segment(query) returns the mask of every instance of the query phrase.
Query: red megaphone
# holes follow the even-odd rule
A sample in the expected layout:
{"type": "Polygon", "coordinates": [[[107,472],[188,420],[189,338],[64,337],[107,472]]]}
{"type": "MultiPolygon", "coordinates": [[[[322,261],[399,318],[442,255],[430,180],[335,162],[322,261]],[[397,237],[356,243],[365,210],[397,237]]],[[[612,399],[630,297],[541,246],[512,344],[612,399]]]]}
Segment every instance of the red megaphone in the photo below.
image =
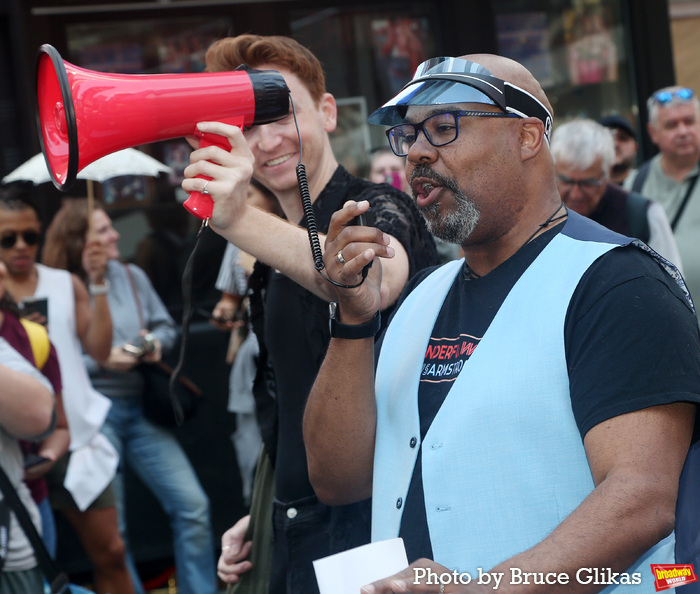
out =
{"type": "MultiPolygon", "coordinates": [[[[99,158],[122,149],[152,142],[196,134],[202,139],[202,146],[216,144],[230,151],[230,145],[224,137],[210,134],[202,135],[195,130],[195,123],[202,121],[221,121],[241,127],[268,123],[285,117],[289,111],[289,91],[283,77],[277,71],[259,71],[246,68],[228,72],[186,74],[120,75],[90,71],[65,62],[54,47],[45,43],[39,50],[37,69],[37,119],[41,145],[54,184],[59,190],[66,191],[74,184],[78,172],[99,158]]],[[[209,197],[196,192],[191,194],[184,204],[188,211],[202,219],[211,217],[213,203],[209,197]]]]}

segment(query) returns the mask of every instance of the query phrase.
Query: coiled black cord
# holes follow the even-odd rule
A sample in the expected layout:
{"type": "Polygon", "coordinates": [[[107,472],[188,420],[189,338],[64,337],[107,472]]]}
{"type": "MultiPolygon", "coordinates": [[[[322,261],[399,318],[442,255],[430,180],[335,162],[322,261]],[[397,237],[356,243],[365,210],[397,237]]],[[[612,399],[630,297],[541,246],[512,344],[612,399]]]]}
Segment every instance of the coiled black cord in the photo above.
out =
{"type": "Polygon", "coordinates": [[[307,228],[315,269],[320,272],[324,269],[323,254],[320,245],[316,223],[308,188],[308,182],[305,167],[301,160],[296,167],[296,172],[301,200],[304,216],[307,222],[307,228]]]}
{"type": "Polygon", "coordinates": [[[342,288],[355,288],[360,286],[364,281],[368,272],[369,266],[365,266],[362,271],[362,278],[359,283],[352,285],[348,285],[337,282],[327,276],[323,271],[325,267],[323,260],[323,253],[320,244],[315,217],[308,187],[308,182],[305,167],[302,162],[303,152],[302,142],[293,100],[290,92],[290,99],[294,121],[298,137],[300,150],[300,154],[298,163],[296,167],[296,172],[302,207],[307,225],[307,230],[315,269],[323,278],[337,287],[342,288]]]}

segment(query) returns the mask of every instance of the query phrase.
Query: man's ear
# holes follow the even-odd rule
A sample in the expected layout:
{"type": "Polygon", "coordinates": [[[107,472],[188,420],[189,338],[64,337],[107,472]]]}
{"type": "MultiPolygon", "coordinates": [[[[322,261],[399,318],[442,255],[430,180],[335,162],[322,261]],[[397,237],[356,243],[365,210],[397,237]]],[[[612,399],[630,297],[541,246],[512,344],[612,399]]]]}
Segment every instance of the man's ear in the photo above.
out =
{"type": "Polygon", "coordinates": [[[527,118],[522,120],[521,135],[521,154],[523,162],[537,155],[542,150],[543,144],[546,142],[545,137],[545,127],[543,122],[537,118],[527,118]]]}
{"type": "Polygon", "coordinates": [[[336,129],[337,123],[337,107],[335,99],[333,95],[329,93],[324,93],[319,102],[319,107],[323,117],[324,128],[327,133],[331,133],[336,129]]]}

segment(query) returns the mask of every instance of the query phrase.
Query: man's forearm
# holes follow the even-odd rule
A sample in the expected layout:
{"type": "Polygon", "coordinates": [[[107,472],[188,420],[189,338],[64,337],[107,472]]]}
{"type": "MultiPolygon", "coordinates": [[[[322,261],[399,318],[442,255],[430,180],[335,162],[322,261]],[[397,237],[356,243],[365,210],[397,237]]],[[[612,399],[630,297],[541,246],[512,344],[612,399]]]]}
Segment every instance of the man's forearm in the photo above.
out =
{"type": "Polygon", "coordinates": [[[376,420],[376,406],[374,396],[374,340],[370,338],[357,340],[341,339],[332,339],[327,354],[308,399],[304,419],[304,439],[306,446],[310,480],[320,499],[330,504],[344,504],[365,499],[371,495],[372,474],[376,420]]]}
{"type": "MultiPolygon", "coordinates": [[[[247,205],[241,217],[232,225],[225,229],[214,230],[240,249],[290,278],[320,298],[329,302],[335,299],[334,286],[321,276],[316,269],[312,254],[307,230],[253,206],[247,205]]],[[[395,302],[408,279],[409,267],[408,257],[404,248],[395,238],[385,235],[392,257],[381,254],[383,274],[382,281],[382,310],[395,302]]],[[[325,235],[319,233],[319,245],[324,246],[325,235]]]]}
{"type": "MultiPolygon", "coordinates": [[[[547,537],[537,545],[494,567],[490,572],[503,577],[498,592],[525,594],[532,592],[592,593],[602,591],[610,583],[602,583],[617,574],[618,583],[622,575],[651,547],[670,533],[673,528],[675,500],[674,493],[658,481],[654,484],[648,477],[621,476],[606,479],[547,537]]],[[[629,579],[649,581],[653,578],[646,567],[642,576],[629,575],[629,579]]]]}
{"type": "MultiPolygon", "coordinates": [[[[248,204],[237,220],[225,230],[213,227],[215,231],[239,248],[274,269],[279,271],[322,299],[330,302],[333,298],[332,286],[321,277],[315,269],[308,237],[306,230],[287,221],[248,204]]],[[[323,246],[323,235],[319,241],[323,246]]]]}
{"type": "MultiPolygon", "coordinates": [[[[596,487],[569,516],[540,543],[497,567],[493,571],[510,573],[511,568],[525,572],[562,572],[570,575],[571,581],[566,585],[549,586],[547,592],[598,592],[606,585],[579,582],[575,575],[580,568],[599,568],[623,573],[645,552],[673,530],[679,479],[692,434],[695,413],[694,406],[684,402],[648,408],[611,418],[590,429],[584,439],[588,460],[596,487]]],[[[536,592],[538,587],[513,584],[506,592],[536,592]]],[[[645,581],[652,577],[642,576],[645,581]]]]}

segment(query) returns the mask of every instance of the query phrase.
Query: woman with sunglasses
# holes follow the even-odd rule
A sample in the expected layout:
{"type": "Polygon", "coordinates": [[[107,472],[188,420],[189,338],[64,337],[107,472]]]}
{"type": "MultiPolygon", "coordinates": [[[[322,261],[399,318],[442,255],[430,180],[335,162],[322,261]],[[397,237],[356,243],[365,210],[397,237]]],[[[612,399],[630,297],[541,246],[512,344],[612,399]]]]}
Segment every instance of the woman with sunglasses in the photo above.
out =
{"type": "MultiPolygon", "coordinates": [[[[89,213],[86,199],[66,199],[47,230],[42,259],[48,264],[84,276],[80,261],[89,237],[94,236],[104,247],[107,258],[105,280],[110,310],[114,321],[114,332],[109,356],[101,362],[86,356],[88,372],[95,388],[110,398],[112,404],[102,430],[120,453],[120,463],[115,481],[118,509],[123,530],[127,529],[125,517],[124,466],[126,462],[158,501],[170,519],[179,594],[214,594],[216,590],[216,572],[209,500],[186,454],[172,432],[149,421],[143,413],[142,396],[145,386],[143,377],[137,367],[142,361],[157,362],[176,345],[177,327],[143,270],[135,265],[121,263],[118,242],[120,236],[104,208],[99,206],[89,213]],[[136,344],[139,337],[145,339],[142,347],[136,344]]],[[[135,582],[136,592],[142,593],[141,583],[135,582]]],[[[132,573],[136,578],[136,570],[132,567],[132,573]]]]}

